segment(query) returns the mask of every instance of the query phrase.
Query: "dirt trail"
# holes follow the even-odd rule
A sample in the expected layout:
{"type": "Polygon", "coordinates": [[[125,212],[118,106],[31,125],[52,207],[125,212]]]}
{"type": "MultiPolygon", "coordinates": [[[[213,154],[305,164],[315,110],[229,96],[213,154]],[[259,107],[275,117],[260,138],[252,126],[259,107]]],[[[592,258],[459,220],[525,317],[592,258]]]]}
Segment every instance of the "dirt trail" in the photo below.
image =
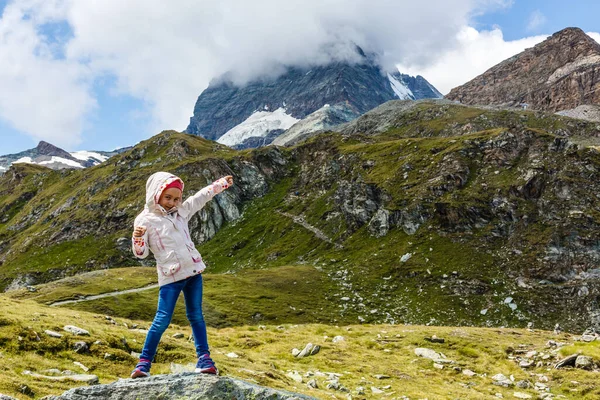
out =
{"type": "Polygon", "coordinates": [[[50,304],[51,307],[64,305],[67,304],[77,303],[81,302],[94,300],[107,297],[116,296],[124,294],[133,293],[139,292],[152,289],[159,287],[158,283],[151,285],[144,287],[119,291],[111,292],[95,295],[87,296],[83,298],[71,300],[67,300],[55,302],[50,304]]]}

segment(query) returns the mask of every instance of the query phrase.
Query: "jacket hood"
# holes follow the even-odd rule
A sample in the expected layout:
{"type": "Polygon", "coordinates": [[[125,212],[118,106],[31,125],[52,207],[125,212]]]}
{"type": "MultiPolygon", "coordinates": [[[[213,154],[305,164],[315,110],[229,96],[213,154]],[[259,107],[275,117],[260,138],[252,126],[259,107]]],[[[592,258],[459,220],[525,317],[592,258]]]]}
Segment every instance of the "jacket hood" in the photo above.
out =
{"type": "MultiPolygon", "coordinates": [[[[181,181],[183,187],[183,181],[178,177],[170,173],[161,171],[153,174],[148,178],[146,185],[146,201],[145,208],[152,212],[157,210],[164,214],[168,212],[162,207],[158,203],[160,196],[167,185],[176,180],[181,181]]],[[[175,209],[171,209],[170,212],[176,211],[175,209]]]]}

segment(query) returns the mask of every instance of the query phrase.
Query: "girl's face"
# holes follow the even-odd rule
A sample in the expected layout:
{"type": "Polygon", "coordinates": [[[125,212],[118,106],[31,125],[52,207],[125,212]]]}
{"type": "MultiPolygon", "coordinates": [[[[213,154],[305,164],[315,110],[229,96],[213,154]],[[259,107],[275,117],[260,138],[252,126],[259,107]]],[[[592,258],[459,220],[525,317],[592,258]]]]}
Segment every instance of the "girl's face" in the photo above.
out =
{"type": "Polygon", "coordinates": [[[176,188],[169,188],[164,190],[161,195],[159,201],[159,205],[161,205],[165,210],[169,211],[171,208],[176,207],[180,204],[182,192],[176,188]]]}

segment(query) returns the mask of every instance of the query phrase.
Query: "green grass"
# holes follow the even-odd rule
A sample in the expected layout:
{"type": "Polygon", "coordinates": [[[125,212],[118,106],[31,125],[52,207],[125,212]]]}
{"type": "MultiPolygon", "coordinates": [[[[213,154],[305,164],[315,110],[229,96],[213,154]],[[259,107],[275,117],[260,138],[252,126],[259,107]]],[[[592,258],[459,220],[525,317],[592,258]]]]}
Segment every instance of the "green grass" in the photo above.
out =
{"type": "MultiPolygon", "coordinates": [[[[382,396],[372,394],[370,387],[391,386],[384,391],[398,397],[403,395],[413,398],[445,399],[450,398],[475,399],[488,398],[499,392],[509,399],[516,390],[536,396],[534,389],[506,389],[492,384],[491,376],[500,373],[521,380],[537,381],[536,374],[547,376],[551,393],[564,395],[568,399],[596,399],[600,394],[597,384],[597,372],[578,370],[550,370],[556,359],[553,355],[542,368],[523,370],[509,357],[508,348],[524,348],[552,355],[546,343],[549,339],[574,344],[574,336],[535,330],[440,327],[412,325],[359,325],[341,326],[318,324],[263,324],[257,324],[219,329],[209,328],[209,340],[214,358],[223,375],[236,377],[271,387],[309,394],[321,399],[345,399],[347,394],[326,388],[327,383],[324,377],[314,376],[320,389],[310,389],[285,376],[290,371],[298,371],[302,376],[311,371],[333,372],[341,374],[340,383],[355,394],[358,386],[366,388],[364,399],[376,399],[382,396]],[[414,351],[418,347],[426,347],[442,353],[454,363],[441,370],[434,368],[432,361],[415,356],[414,351]],[[302,359],[291,356],[291,348],[303,347],[308,342],[321,345],[321,350],[317,355],[302,359]],[[444,344],[429,343],[424,338],[433,335],[446,339],[444,344]],[[453,367],[471,370],[481,375],[468,378],[453,367]],[[389,379],[379,380],[374,377],[378,374],[389,375],[389,379]],[[343,341],[332,343],[332,337],[343,336],[343,341]],[[230,358],[225,355],[231,352],[238,354],[239,358],[230,358]],[[358,353],[361,361],[356,363],[358,353]]],[[[33,399],[50,394],[58,394],[78,384],[42,381],[22,374],[25,369],[40,373],[49,368],[67,369],[80,372],[73,362],[78,361],[91,369],[90,373],[97,375],[103,384],[127,377],[136,361],[128,352],[141,350],[145,334],[130,328],[136,324],[144,326],[147,322],[117,318],[114,325],[102,315],[44,306],[28,300],[15,300],[0,295],[0,305],[5,311],[0,319],[0,343],[2,362],[0,366],[0,393],[26,399],[18,390],[25,383],[34,393],[33,399]],[[42,333],[47,329],[58,331],[66,324],[74,324],[90,331],[90,337],[76,337],[64,332],[64,338],[54,339],[42,333]],[[80,340],[90,343],[91,354],[77,354],[72,351],[73,343],[80,340]],[[104,353],[113,354],[114,360],[104,359],[104,353]]],[[[189,327],[172,324],[163,337],[152,370],[154,374],[169,373],[170,362],[185,364],[195,362],[193,344],[185,339],[175,339],[171,336],[177,332],[191,335],[189,327]]],[[[596,358],[600,355],[599,344],[595,342],[584,346],[564,347],[562,353],[567,354],[578,351],[596,358]]]]}

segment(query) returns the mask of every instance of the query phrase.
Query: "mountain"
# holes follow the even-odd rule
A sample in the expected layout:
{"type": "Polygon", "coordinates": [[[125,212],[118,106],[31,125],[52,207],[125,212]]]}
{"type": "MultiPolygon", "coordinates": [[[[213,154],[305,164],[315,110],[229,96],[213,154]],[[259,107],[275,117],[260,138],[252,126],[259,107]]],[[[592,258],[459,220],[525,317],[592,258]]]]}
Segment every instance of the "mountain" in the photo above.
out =
{"type": "MultiPolygon", "coordinates": [[[[152,260],[136,260],[130,250],[131,222],[144,205],[145,178],[157,170],[171,171],[186,180],[186,197],[222,175],[233,175],[236,183],[190,220],[191,231],[211,274],[226,276],[221,282],[238,281],[249,287],[265,287],[265,296],[252,292],[231,312],[234,291],[223,290],[219,301],[230,308],[210,302],[211,318],[247,323],[268,322],[394,323],[497,326],[534,326],[552,329],[558,323],[566,330],[580,330],[592,326],[600,329],[600,277],[597,233],[600,229],[600,211],[596,195],[600,190],[600,141],[596,124],[542,112],[471,107],[447,101],[395,101],[386,103],[331,132],[322,133],[291,147],[270,146],[241,151],[192,135],[168,131],[155,136],[106,162],[88,169],[54,171],[28,164],[14,164],[0,179],[0,285],[2,289],[25,287],[88,271],[125,266],[152,265],[152,260]]],[[[128,300],[129,308],[138,313],[147,297],[139,295],[128,300]]]]}
{"type": "Polygon", "coordinates": [[[123,151],[127,150],[127,148],[116,150],[111,152],[101,151],[79,151],[70,153],[64,150],[44,141],[40,141],[36,148],[30,149],[19,153],[0,156],[0,174],[4,173],[12,164],[25,163],[40,165],[56,170],[65,169],[78,169],[85,168],[96,165],[105,161],[110,157],[123,151]]]}
{"type": "MultiPolygon", "coordinates": [[[[336,62],[328,65],[309,68],[287,67],[284,73],[276,78],[260,78],[241,87],[231,84],[231,75],[227,74],[213,81],[199,96],[194,108],[194,112],[186,131],[236,148],[253,147],[267,144],[280,134],[304,118],[327,105],[343,108],[344,123],[389,100],[403,99],[442,98],[441,94],[421,76],[414,78],[397,72],[392,74],[386,73],[378,66],[373,57],[367,55],[357,47],[361,62],[357,63],[336,62]]],[[[331,127],[325,123],[325,129],[331,127]]]]}
{"type": "Polygon", "coordinates": [[[451,90],[445,98],[467,104],[494,105],[520,107],[525,105],[536,110],[558,111],[573,109],[584,104],[600,104],[600,44],[586,34],[579,28],[567,28],[554,34],[544,41],[498,64],[467,83],[451,90]]]}

